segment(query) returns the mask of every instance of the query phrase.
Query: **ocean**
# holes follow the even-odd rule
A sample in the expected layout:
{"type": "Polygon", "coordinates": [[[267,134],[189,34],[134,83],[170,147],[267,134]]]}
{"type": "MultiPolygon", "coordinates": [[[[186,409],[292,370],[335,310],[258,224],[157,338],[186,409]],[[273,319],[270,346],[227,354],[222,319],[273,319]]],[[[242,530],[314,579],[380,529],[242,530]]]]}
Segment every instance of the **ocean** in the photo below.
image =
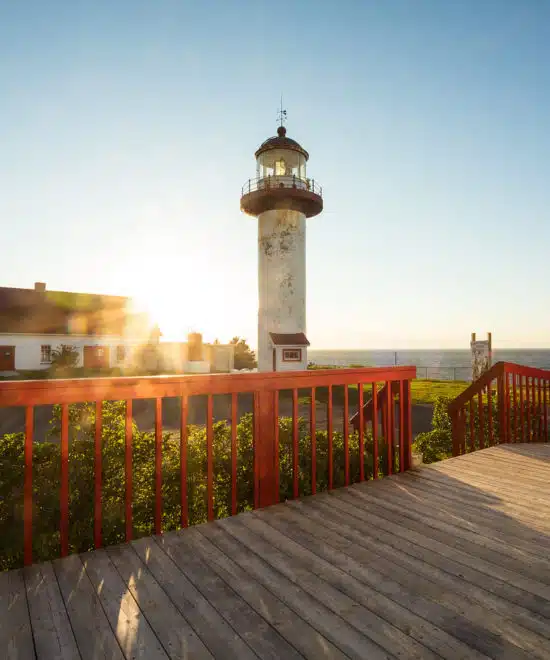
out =
{"type": "MultiPolygon", "coordinates": [[[[469,349],[459,350],[354,350],[313,350],[308,350],[308,360],[318,365],[341,366],[359,365],[364,366],[380,366],[409,365],[417,367],[417,377],[441,380],[471,380],[471,355],[469,349]]],[[[546,369],[550,369],[550,349],[494,349],[493,354],[493,362],[502,361],[546,369]]]]}

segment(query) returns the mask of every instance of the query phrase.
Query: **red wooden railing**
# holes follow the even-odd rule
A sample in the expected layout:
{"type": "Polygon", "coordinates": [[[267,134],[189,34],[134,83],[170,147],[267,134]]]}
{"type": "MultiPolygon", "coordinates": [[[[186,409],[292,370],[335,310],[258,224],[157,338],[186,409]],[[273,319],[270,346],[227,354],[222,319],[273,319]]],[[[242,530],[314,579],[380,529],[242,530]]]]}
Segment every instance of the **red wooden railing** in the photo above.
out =
{"type": "Polygon", "coordinates": [[[449,410],[452,424],[453,446],[453,455],[456,456],[500,443],[523,442],[548,442],[548,391],[550,380],[550,371],[503,362],[497,363],[450,403],[449,410]]]}
{"type": "MultiPolygon", "coordinates": [[[[61,406],[60,459],[60,554],[65,557],[69,551],[69,405],[95,401],[94,462],[94,546],[102,547],[102,406],[104,401],[125,401],[124,465],[125,469],[124,504],[126,541],[132,540],[132,512],[133,490],[132,451],[133,427],[132,401],[136,399],[155,399],[154,448],[154,533],[161,534],[163,509],[162,440],[163,435],[162,398],[179,397],[181,401],[180,457],[181,527],[189,525],[187,494],[187,437],[189,396],[207,395],[206,421],[207,519],[214,519],[213,397],[217,395],[231,395],[231,514],[237,513],[237,415],[239,394],[253,393],[253,437],[254,507],[263,507],[279,502],[279,397],[282,390],[292,390],[292,445],[293,497],[299,497],[298,464],[298,391],[310,391],[311,469],[311,492],[316,493],[316,390],[327,387],[328,489],[333,488],[333,391],[336,386],[344,386],[343,420],[344,436],[345,486],[350,483],[348,386],[358,387],[358,410],[363,410],[363,389],[370,386],[374,396],[374,418],[378,419],[376,411],[376,395],[379,383],[384,383],[384,407],[388,412],[383,418],[382,432],[387,441],[387,474],[393,473],[397,460],[401,472],[411,466],[411,403],[410,384],[416,373],[415,367],[393,367],[310,371],[282,373],[120,378],[37,381],[11,381],[0,384],[0,407],[25,406],[24,485],[23,493],[24,564],[33,562],[33,442],[35,406],[57,404],[61,406]],[[392,438],[398,423],[399,443],[392,438]],[[398,419],[393,419],[397,397],[398,419]]],[[[359,415],[360,480],[364,480],[365,426],[363,415],[359,415]]],[[[378,466],[378,424],[372,424],[372,433],[374,465],[378,466]]],[[[372,476],[379,476],[377,466],[372,476]]]]}

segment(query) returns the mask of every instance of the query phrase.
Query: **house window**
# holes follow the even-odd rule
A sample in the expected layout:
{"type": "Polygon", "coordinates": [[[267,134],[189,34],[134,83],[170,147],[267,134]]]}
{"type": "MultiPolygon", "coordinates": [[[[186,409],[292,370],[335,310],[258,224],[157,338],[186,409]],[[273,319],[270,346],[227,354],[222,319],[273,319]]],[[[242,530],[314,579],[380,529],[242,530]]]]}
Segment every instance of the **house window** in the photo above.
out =
{"type": "Polygon", "coordinates": [[[118,345],[116,351],[116,356],[117,362],[122,362],[125,360],[126,356],[126,347],[122,345],[118,345]]]}
{"type": "Polygon", "coordinates": [[[286,362],[301,362],[302,358],[302,349],[283,349],[282,354],[282,360],[286,362]]]}
{"type": "Polygon", "coordinates": [[[41,345],[41,363],[51,363],[51,352],[52,350],[51,345],[41,345]]]}

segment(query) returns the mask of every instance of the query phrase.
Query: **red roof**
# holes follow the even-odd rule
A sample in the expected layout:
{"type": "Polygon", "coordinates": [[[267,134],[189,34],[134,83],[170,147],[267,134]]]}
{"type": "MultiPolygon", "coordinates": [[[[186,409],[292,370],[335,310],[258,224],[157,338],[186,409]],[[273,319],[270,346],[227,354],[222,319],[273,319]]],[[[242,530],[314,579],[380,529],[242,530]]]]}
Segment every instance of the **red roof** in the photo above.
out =
{"type": "Polygon", "coordinates": [[[300,332],[301,333],[269,333],[273,343],[278,346],[309,346],[310,343],[304,333],[300,332]]]}
{"type": "Polygon", "coordinates": [[[0,287],[0,333],[17,334],[21,333],[38,334],[97,334],[122,335],[127,318],[127,298],[121,297],[66,292],[0,287]],[[75,322],[76,328],[71,330],[71,322],[75,322]],[[76,329],[79,326],[83,328],[80,332],[76,329]]]}

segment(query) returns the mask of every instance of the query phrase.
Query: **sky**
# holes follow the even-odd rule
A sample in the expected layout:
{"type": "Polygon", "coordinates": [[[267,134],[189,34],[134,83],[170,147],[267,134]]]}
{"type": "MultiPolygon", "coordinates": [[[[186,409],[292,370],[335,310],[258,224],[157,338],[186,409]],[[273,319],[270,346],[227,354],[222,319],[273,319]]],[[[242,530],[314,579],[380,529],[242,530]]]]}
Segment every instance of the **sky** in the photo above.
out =
{"type": "Polygon", "coordinates": [[[324,212],[307,223],[307,329],[312,348],[468,348],[471,332],[493,332],[494,347],[550,347],[550,33],[550,4],[539,0],[466,0],[460,3],[422,0],[255,1],[120,0],[19,0],[0,4],[0,286],[30,287],[42,280],[52,289],[131,296],[158,321],[166,339],[181,339],[191,330],[203,332],[206,340],[244,336],[255,347],[257,328],[257,222],[239,211],[241,185],[255,174],[254,150],[275,131],[280,95],[288,112],[287,131],[310,152],[308,174],[323,186],[324,212]]]}

